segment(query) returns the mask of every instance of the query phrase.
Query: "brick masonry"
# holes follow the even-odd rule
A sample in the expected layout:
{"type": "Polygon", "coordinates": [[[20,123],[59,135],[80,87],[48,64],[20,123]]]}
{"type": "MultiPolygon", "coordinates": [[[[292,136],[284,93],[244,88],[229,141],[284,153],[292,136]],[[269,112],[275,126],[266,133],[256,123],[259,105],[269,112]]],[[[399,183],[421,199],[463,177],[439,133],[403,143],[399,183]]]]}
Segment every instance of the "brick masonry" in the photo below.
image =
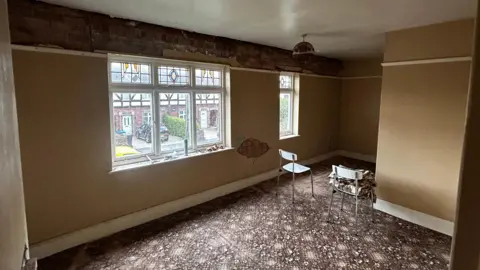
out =
{"type": "Polygon", "coordinates": [[[309,73],[324,75],[337,75],[343,67],[340,60],[313,55],[307,55],[298,60],[293,58],[291,51],[232,39],[207,35],[123,19],[119,19],[96,13],[62,7],[32,0],[8,0],[11,38],[13,44],[36,46],[44,46],[91,52],[98,51],[103,51],[132,54],[156,57],[173,57],[168,52],[177,52],[197,55],[208,56],[208,62],[229,63],[233,65],[248,68],[309,73]]]}

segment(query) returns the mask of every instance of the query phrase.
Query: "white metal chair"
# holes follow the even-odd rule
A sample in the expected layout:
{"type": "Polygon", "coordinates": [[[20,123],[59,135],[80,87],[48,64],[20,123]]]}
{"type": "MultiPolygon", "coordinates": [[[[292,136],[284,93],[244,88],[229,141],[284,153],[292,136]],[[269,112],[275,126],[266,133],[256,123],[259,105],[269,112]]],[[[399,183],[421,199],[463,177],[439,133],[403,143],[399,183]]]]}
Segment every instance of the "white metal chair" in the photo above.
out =
{"type": "Polygon", "coordinates": [[[310,168],[299,164],[294,162],[297,161],[297,154],[285,151],[281,149],[279,149],[280,161],[279,169],[277,178],[276,193],[277,195],[278,193],[278,188],[280,176],[280,172],[283,170],[287,171],[292,173],[292,204],[294,201],[294,193],[295,189],[294,188],[295,174],[310,171],[311,177],[311,181],[312,197],[314,197],[313,180],[313,174],[310,168]],[[283,166],[282,165],[282,159],[284,159],[291,162],[283,166]]]}
{"type": "MultiPolygon", "coordinates": [[[[333,174],[333,178],[331,199],[327,219],[329,222],[333,200],[333,196],[336,191],[342,194],[341,211],[343,210],[343,206],[345,194],[355,197],[355,226],[357,225],[358,213],[358,200],[360,196],[361,191],[362,187],[361,188],[358,181],[363,181],[364,176],[363,172],[359,170],[355,170],[343,167],[332,165],[333,174]],[[344,183],[339,183],[341,179],[344,183]],[[350,183],[353,181],[355,183],[350,183]]],[[[374,211],[373,207],[374,199],[374,186],[372,186],[370,190],[365,190],[371,198],[371,212],[372,222],[374,219],[374,211]]]]}

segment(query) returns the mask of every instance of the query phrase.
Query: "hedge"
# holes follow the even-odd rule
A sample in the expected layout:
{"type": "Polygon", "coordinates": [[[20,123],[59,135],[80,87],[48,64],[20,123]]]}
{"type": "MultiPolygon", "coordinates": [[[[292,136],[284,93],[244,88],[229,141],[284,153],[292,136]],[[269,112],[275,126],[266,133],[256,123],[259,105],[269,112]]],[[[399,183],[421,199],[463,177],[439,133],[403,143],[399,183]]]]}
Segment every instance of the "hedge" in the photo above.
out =
{"type": "Polygon", "coordinates": [[[167,115],[163,115],[163,121],[164,125],[168,128],[169,134],[175,136],[183,138],[185,138],[186,132],[186,122],[184,119],[167,115]]]}

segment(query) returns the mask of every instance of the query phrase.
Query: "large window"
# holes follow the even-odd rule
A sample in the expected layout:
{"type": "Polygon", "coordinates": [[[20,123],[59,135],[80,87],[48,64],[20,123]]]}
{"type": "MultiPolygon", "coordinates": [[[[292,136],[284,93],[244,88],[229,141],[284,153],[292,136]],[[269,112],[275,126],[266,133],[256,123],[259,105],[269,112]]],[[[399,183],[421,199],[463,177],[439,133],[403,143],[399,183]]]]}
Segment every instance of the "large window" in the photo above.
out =
{"type": "Polygon", "coordinates": [[[280,124],[279,122],[280,130],[280,137],[290,136],[294,134],[294,98],[295,94],[294,87],[294,76],[289,74],[281,74],[279,78],[280,84],[279,83],[280,93],[280,110],[279,114],[280,124]]]}
{"type": "Polygon", "coordinates": [[[117,56],[109,56],[109,69],[110,73],[109,88],[111,106],[112,150],[114,165],[123,165],[141,162],[159,162],[165,160],[170,160],[187,155],[194,155],[215,149],[224,143],[224,119],[223,115],[224,99],[224,67],[216,65],[205,65],[193,63],[117,56]]]}

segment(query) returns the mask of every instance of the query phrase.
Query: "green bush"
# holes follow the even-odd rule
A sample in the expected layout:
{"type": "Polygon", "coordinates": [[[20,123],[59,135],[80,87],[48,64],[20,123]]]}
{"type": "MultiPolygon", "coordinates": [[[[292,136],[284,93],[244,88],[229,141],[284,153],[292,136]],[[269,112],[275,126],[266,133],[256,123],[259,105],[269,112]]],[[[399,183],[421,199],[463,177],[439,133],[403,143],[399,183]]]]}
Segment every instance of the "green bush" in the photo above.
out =
{"type": "Polygon", "coordinates": [[[185,138],[186,132],[186,122],[184,119],[167,115],[164,115],[163,120],[164,125],[168,128],[169,134],[175,136],[183,138],[185,138]]]}

